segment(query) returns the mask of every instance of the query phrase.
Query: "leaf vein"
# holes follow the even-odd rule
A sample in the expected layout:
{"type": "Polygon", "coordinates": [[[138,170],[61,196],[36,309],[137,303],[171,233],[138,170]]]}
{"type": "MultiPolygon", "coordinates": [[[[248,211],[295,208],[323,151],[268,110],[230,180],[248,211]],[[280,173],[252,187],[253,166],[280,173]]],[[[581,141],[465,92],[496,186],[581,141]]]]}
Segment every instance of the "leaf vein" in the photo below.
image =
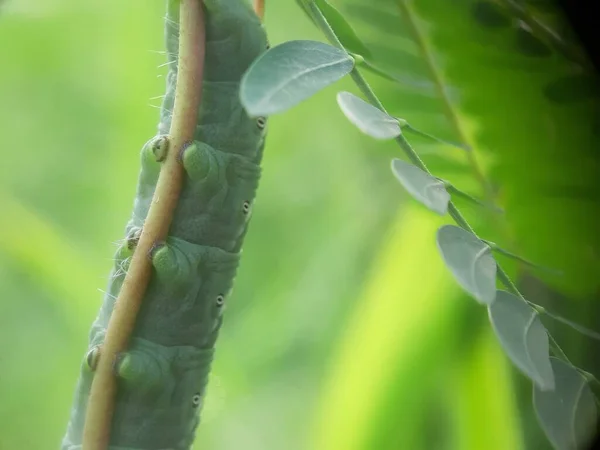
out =
{"type": "Polygon", "coordinates": [[[345,57],[343,57],[338,60],[333,61],[308,68],[302,70],[298,72],[291,77],[281,82],[274,87],[270,92],[270,93],[263,98],[263,101],[258,104],[262,107],[269,104],[270,101],[277,92],[284,90],[286,86],[307,74],[311,72],[320,70],[340,64],[349,60],[345,57]]]}

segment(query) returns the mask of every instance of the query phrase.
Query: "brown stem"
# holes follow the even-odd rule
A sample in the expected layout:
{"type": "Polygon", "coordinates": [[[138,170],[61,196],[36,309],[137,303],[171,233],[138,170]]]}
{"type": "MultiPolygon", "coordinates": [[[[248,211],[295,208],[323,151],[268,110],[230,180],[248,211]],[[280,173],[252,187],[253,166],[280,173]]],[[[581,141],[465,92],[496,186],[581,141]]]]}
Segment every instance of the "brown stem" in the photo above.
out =
{"type": "Polygon", "coordinates": [[[264,17],[265,7],[265,0],[254,0],[254,9],[257,15],[260,19],[262,21],[264,17]]]}
{"type": "Polygon", "coordinates": [[[113,371],[113,363],[118,354],[126,350],[152,271],[149,255],[153,245],[166,239],[179,196],[183,178],[183,169],[177,157],[183,145],[193,140],[201,97],[205,48],[205,33],[203,9],[200,0],[180,0],[180,32],[178,74],[173,115],[169,139],[169,150],[161,170],[152,202],[137,246],[109,322],[91,388],[83,435],[83,450],[107,450],[110,440],[110,432],[116,393],[116,382],[113,371]]]}

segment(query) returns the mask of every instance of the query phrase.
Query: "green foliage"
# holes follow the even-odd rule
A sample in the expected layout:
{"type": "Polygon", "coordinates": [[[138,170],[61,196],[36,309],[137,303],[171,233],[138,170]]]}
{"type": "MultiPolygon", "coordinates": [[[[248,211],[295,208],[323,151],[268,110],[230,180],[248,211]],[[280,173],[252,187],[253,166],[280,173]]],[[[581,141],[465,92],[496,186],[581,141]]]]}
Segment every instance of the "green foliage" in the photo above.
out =
{"type": "MultiPolygon", "coordinates": [[[[400,112],[404,119],[441,137],[468,145],[474,152],[465,159],[460,155],[443,155],[438,149],[422,156],[437,176],[450,179],[474,195],[493,201],[507,211],[506,227],[491,227],[499,243],[531,259],[564,271],[564,278],[542,273],[544,281],[570,295],[583,296],[598,289],[599,260],[593,256],[600,244],[591,221],[587,220],[588,212],[597,202],[599,190],[594,178],[600,163],[594,155],[594,131],[597,114],[597,97],[576,93],[597,89],[597,78],[563,58],[562,53],[536,57],[520,53],[518,41],[524,33],[540,38],[538,27],[529,32],[515,26],[514,11],[505,7],[508,1],[487,2],[463,0],[442,7],[435,1],[375,0],[369,4],[348,0],[340,2],[357,30],[372,50],[374,61],[391,73],[401,75],[432,86],[430,90],[411,90],[403,85],[387,86],[380,92],[393,116],[400,112]],[[488,15],[495,13],[494,26],[488,21],[481,22],[482,9],[488,15]],[[462,182],[465,172],[458,173],[457,163],[469,173],[470,182],[462,182]],[[578,226],[578,233],[570,233],[571,226],[578,226]],[[561,88],[562,84],[570,86],[571,91],[561,88]],[[509,18],[510,25],[498,15],[509,18]],[[589,81],[577,84],[583,78],[589,81]]],[[[562,37],[564,28],[547,21],[547,12],[536,19],[547,23],[562,37]]],[[[519,19],[528,19],[519,12],[519,19]]]]}
{"type": "MultiPolygon", "coordinates": [[[[514,284],[503,269],[498,266],[492,255],[490,246],[478,238],[463,216],[449,200],[444,183],[431,176],[426,166],[398,130],[389,130],[388,126],[393,120],[361,74],[355,68],[352,72],[353,79],[371,104],[370,108],[361,100],[346,93],[338,94],[338,103],[345,115],[363,132],[379,139],[395,137],[400,146],[414,165],[407,165],[398,160],[394,162],[396,176],[414,197],[436,211],[444,213],[447,208],[459,227],[446,225],[439,229],[437,239],[439,248],[446,264],[460,285],[479,301],[489,307],[491,321],[503,347],[513,362],[543,390],[555,390],[554,376],[550,362],[548,335],[535,310],[530,308],[514,284]],[[433,201],[426,191],[431,187],[443,190],[447,197],[433,201]],[[513,294],[501,291],[496,299],[496,273],[500,280],[513,294]]],[[[427,65],[455,131],[463,140],[467,140],[467,134],[443,86],[443,79],[436,67],[427,42],[416,20],[412,7],[401,0],[398,5],[408,22],[408,28],[413,31],[415,41],[424,54],[427,65]]],[[[539,58],[551,55],[552,51],[528,29],[520,26],[516,31],[515,46],[524,56],[539,58]]],[[[331,43],[342,50],[346,48],[325,16],[314,1],[307,1],[302,3],[315,23],[327,37],[331,43]]],[[[489,28],[497,28],[503,25],[500,12],[478,4],[475,18],[489,28]]],[[[494,202],[496,195],[491,189],[488,181],[478,165],[471,148],[469,148],[469,160],[487,196],[494,202]]],[[[528,260],[504,250],[504,254],[524,262],[528,260]]],[[[567,360],[560,348],[556,344],[556,351],[567,360]]],[[[472,196],[461,192],[463,197],[474,200],[472,196]]]]}
{"type": "Polygon", "coordinates": [[[512,236],[499,234],[497,241],[514,252],[564,272],[563,278],[541,273],[543,281],[565,293],[580,297],[598,290],[599,260],[593,256],[600,243],[589,216],[599,193],[595,177],[600,167],[598,158],[594,156],[594,123],[597,116],[596,102],[592,96],[566,104],[554,102],[545,92],[558,81],[583,71],[560,54],[541,50],[546,38],[533,29],[527,30],[521,27],[488,28],[469,18],[474,2],[462,0],[446,10],[432,0],[419,0],[411,7],[394,8],[393,2],[377,1],[378,5],[401,10],[401,20],[414,23],[424,41],[428,43],[432,61],[444,60],[444,65],[437,64],[442,82],[455,88],[461,93],[454,104],[458,116],[477,116],[477,128],[469,130],[467,121],[462,121],[463,132],[481,161],[491,161],[484,169],[490,181],[500,187],[496,198],[507,212],[506,220],[512,236]],[[569,192],[587,192],[586,200],[569,192]],[[434,27],[417,26],[426,23],[436,23],[434,27]],[[571,231],[577,226],[577,234],[571,231]]]}
{"type": "Polygon", "coordinates": [[[273,47],[256,59],[244,76],[241,87],[240,93],[242,104],[251,116],[265,116],[281,112],[299,103],[348,74],[354,66],[354,61],[347,53],[323,43],[306,41],[292,41],[273,47]]]}
{"type": "MultiPolygon", "coordinates": [[[[521,312],[522,316],[532,321],[526,323],[529,325],[506,330],[506,335],[515,336],[534,337],[533,341],[523,340],[526,345],[521,345],[519,356],[515,356],[515,340],[506,350],[516,364],[531,375],[533,373],[533,379],[542,384],[542,388],[547,389],[553,388],[552,373],[548,359],[548,340],[546,332],[535,312],[521,299],[506,294],[502,297],[510,296],[512,302],[502,302],[498,300],[489,308],[492,316],[500,315],[499,311],[510,311],[515,315],[518,310],[515,305],[528,310],[521,312]],[[534,348],[529,351],[530,343],[534,348]],[[512,303],[513,307],[509,308],[512,303]]],[[[396,2],[407,23],[407,28],[411,30],[416,44],[423,53],[424,58],[427,63],[432,79],[438,86],[441,99],[445,104],[446,112],[453,123],[456,133],[464,139],[467,137],[459,121],[459,116],[453,111],[451,102],[444,92],[443,79],[436,67],[435,59],[431,56],[429,44],[424,34],[424,30],[420,27],[415,12],[407,2],[396,2]]],[[[542,57],[548,54],[548,50],[545,45],[528,31],[520,27],[516,34],[516,47],[528,56],[542,57]]],[[[499,274],[501,279],[509,288],[514,290],[514,286],[501,270],[499,274]]],[[[460,245],[460,239],[450,243],[456,245],[459,251],[467,251],[468,245],[460,245]]],[[[459,262],[455,261],[448,264],[455,274],[461,267],[459,262]]],[[[499,12],[494,21],[494,27],[503,25],[499,12]]],[[[521,260],[522,263],[527,261],[523,258],[517,257],[512,253],[504,251],[504,254],[521,260]]],[[[494,321],[496,331],[500,334],[500,327],[498,319],[494,321]]],[[[501,340],[506,348],[508,342],[505,335],[501,340]]],[[[468,42],[465,36],[462,36],[461,46],[468,42]]],[[[483,189],[490,195],[489,189],[484,184],[483,189]]],[[[472,244],[477,243],[475,237],[471,235],[472,244]]],[[[444,26],[435,26],[434,33],[444,26]]],[[[475,173],[483,180],[484,179],[480,171],[475,173]]],[[[463,228],[467,225],[459,220],[458,222],[463,228]]],[[[488,20],[491,11],[488,7],[488,20]]],[[[475,159],[471,157],[471,162],[475,163],[475,159]]],[[[488,110],[495,109],[488,106],[488,110]]],[[[446,20],[444,23],[453,23],[446,20]]],[[[474,169],[479,170],[475,164],[474,169]]],[[[462,283],[464,288],[464,278],[462,283]]],[[[423,4],[428,2],[419,2],[423,4]]],[[[467,193],[465,197],[469,197],[467,193]]],[[[495,277],[493,283],[495,284],[495,277]]]]}

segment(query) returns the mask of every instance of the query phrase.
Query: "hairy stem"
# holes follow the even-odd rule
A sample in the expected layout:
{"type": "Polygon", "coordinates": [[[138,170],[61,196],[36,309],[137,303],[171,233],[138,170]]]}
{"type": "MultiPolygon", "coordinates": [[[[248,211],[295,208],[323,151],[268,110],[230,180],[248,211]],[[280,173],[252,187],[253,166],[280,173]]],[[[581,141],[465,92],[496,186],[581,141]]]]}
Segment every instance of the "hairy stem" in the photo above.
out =
{"type": "Polygon", "coordinates": [[[110,319],[90,392],[83,435],[83,450],[106,450],[110,441],[110,430],[117,386],[113,371],[113,366],[116,356],[126,349],[152,272],[149,255],[154,245],[166,239],[179,196],[183,178],[183,168],[177,159],[182,147],[193,139],[201,95],[205,47],[205,35],[203,9],[200,0],[180,0],[180,34],[178,72],[174,108],[169,137],[169,150],[161,170],[152,202],[137,246],[110,319]]]}

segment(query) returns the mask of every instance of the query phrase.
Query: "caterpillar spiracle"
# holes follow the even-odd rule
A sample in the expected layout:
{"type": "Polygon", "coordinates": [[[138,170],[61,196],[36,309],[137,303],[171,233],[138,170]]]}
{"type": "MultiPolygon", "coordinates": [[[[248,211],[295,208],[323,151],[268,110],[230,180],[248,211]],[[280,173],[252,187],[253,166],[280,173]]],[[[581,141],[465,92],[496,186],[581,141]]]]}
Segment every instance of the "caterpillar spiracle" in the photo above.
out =
{"type": "MultiPolygon", "coordinates": [[[[142,303],[128,350],[119,356],[114,366],[118,387],[112,423],[109,450],[187,450],[191,447],[199,421],[216,340],[222,323],[222,312],[235,277],[258,183],[266,130],[265,118],[253,119],[246,114],[239,100],[239,87],[242,76],[253,61],[268,48],[266,33],[259,19],[245,0],[203,0],[206,35],[204,73],[201,104],[198,114],[194,142],[184,148],[180,156],[185,172],[183,187],[166,242],[152,251],[153,273],[142,303]]],[[[163,156],[169,144],[168,133],[174,104],[179,40],[177,0],[169,0],[166,22],[166,42],[169,70],[157,135],[145,144],[141,152],[141,168],[132,217],[126,227],[126,240],[116,254],[116,261],[102,306],[91,330],[88,351],[83,361],[68,428],[62,443],[62,450],[78,450],[82,448],[83,428],[89,393],[105,332],[127,269],[127,263],[134,249],[152,200],[163,156]]]]}

